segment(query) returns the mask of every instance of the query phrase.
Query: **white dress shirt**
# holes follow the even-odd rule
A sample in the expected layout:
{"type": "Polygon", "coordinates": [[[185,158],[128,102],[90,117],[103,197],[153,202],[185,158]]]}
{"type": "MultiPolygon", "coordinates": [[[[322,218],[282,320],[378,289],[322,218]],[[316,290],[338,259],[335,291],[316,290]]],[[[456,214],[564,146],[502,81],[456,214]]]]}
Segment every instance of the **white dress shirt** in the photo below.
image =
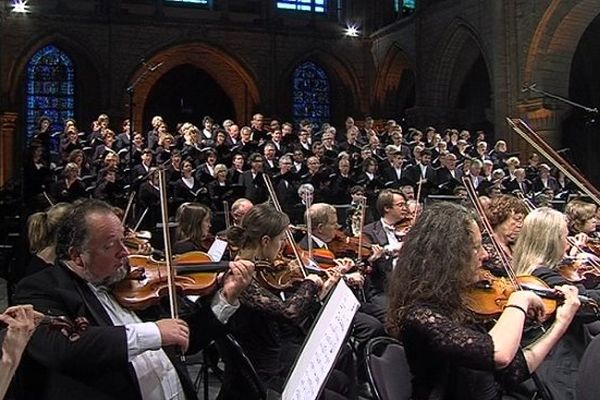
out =
{"type": "MultiPolygon", "coordinates": [[[[87,284],[96,296],[115,326],[125,326],[127,338],[128,360],[133,365],[139,384],[143,400],[165,400],[170,399],[185,400],[185,395],[178,375],[172,363],[161,347],[161,335],[157,325],[152,322],[143,322],[133,311],[123,308],[105,288],[87,284]]],[[[239,307],[239,302],[233,305],[229,304],[220,291],[212,298],[211,307],[214,314],[222,323],[226,323],[239,307]]]]}

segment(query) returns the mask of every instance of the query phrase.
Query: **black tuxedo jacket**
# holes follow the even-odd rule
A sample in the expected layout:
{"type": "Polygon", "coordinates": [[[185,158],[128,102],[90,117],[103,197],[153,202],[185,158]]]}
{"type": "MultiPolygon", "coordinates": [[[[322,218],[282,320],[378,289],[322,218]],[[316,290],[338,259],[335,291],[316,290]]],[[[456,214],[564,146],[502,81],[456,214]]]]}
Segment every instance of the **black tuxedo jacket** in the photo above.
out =
{"type": "Polygon", "coordinates": [[[267,200],[267,192],[262,175],[262,173],[257,173],[256,178],[253,178],[251,169],[242,173],[239,178],[239,184],[245,187],[245,195],[244,197],[251,201],[254,204],[258,204],[262,203],[267,200]]]}
{"type": "MultiPolygon", "coordinates": [[[[16,304],[33,304],[34,308],[41,312],[65,316],[71,320],[84,316],[89,321],[90,327],[81,333],[77,341],[71,342],[57,329],[44,325],[40,326],[33,335],[24,354],[17,375],[16,384],[17,398],[28,399],[124,399],[142,399],[134,369],[128,358],[126,330],[124,326],[115,326],[99,301],[84,281],[79,278],[61,263],[21,280],[17,288],[14,297],[16,304]]],[[[195,310],[187,319],[194,334],[190,339],[190,351],[197,351],[213,337],[222,333],[223,327],[214,316],[209,306],[199,306],[194,304],[195,310]]],[[[193,385],[182,362],[167,350],[165,350],[177,371],[187,399],[197,399],[193,385]]]]}
{"type": "MultiPolygon", "coordinates": [[[[381,258],[372,263],[372,271],[369,277],[369,296],[384,293],[389,273],[391,273],[393,265],[392,262],[392,257],[388,255],[383,255],[381,258]]],[[[377,220],[367,225],[363,228],[363,232],[367,237],[371,243],[383,246],[389,244],[388,239],[381,220],[377,220]]]]}

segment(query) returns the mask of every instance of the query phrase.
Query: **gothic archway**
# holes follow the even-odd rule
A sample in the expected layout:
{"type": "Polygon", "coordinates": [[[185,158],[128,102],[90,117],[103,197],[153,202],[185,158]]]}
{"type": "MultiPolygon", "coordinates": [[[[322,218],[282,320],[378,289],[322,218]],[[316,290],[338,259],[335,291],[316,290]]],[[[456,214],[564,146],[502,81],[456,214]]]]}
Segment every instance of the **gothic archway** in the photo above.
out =
{"type": "Polygon", "coordinates": [[[143,116],[144,127],[148,126],[154,115],[161,115],[168,124],[171,132],[175,134],[175,124],[183,122],[191,122],[201,128],[203,116],[210,116],[220,124],[223,120],[235,117],[235,110],[232,101],[216,81],[206,72],[191,64],[183,64],[172,68],[165,72],[152,88],[146,99],[143,116]]]}
{"type": "MultiPolygon", "coordinates": [[[[148,128],[148,121],[142,121],[147,98],[155,84],[169,71],[180,65],[191,65],[202,71],[206,72],[218,85],[232,102],[235,113],[231,118],[241,123],[249,120],[252,112],[260,102],[260,97],[254,74],[237,59],[217,48],[203,43],[189,43],[174,46],[161,50],[146,61],[147,65],[160,65],[160,67],[140,80],[134,91],[134,121],[135,127],[148,128]]],[[[129,84],[136,81],[145,71],[146,66],[140,66],[129,80],[129,84]]],[[[127,105],[130,101],[126,95],[122,102],[127,105]]]]}
{"type": "Polygon", "coordinates": [[[389,49],[376,75],[373,96],[373,108],[374,114],[382,116],[384,118],[396,118],[404,113],[405,109],[415,106],[415,82],[414,63],[404,51],[395,43],[389,49]]]}

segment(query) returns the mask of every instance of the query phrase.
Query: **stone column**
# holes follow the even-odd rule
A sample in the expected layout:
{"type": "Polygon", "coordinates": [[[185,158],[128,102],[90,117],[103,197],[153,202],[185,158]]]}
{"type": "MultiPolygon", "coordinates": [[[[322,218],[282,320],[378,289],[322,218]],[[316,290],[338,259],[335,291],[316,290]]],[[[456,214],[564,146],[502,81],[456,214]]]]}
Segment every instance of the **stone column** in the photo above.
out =
{"type": "MultiPolygon", "coordinates": [[[[526,101],[522,101],[517,104],[517,110],[520,117],[547,143],[556,150],[561,147],[561,124],[569,108],[568,106],[544,104],[544,98],[534,98],[526,101]]],[[[526,155],[535,151],[526,142],[521,141],[525,147],[520,146],[526,155]]]]}
{"type": "Polygon", "coordinates": [[[14,168],[16,149],[15,139],[16,131],[16,123],[18,114],[13,112],[5,112],[0,115],[0,186],[5,185],[14,175],[14,168]]]}

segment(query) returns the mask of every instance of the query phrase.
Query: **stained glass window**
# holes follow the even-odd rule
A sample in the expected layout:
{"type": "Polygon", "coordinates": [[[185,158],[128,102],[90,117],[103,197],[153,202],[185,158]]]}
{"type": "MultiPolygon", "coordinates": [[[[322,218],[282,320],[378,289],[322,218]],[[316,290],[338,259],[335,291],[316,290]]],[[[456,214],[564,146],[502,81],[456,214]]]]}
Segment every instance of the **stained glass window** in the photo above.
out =
{"type": "Polygon", "coordinates": [[[404,15],[408,15],[415,11],[416,3],[415,5],[416,0],[394,0],[394,8],[396,12],[400,12],[404,15]]]}
{"type": "Polygon", "coordinates": [[[32,138],[37,125],[37,121],[40,116],[48,116],[52,122],[50,132],[62,131],[64,119],[74,118],[74,68],[70,57],[54,45],[49,45],[35,52],[27,65],[26,88],[26,111],[27,137],[28,141],[32,138]]]}
{"type": "Polygon", "coordinates": [[[330,120],[330,86],[329,79],[323,68],[311,61],[306,61],[297,67],[293,74],[293,116],[295,121],[298,122],[304,118],[314,123],[322,123],[330,120]]]}
{"type": "Polygon", "coordinates": [[[209,0],[165,0],[165,3],[169,4],[180,4],[185,5],[183,4],[198,5],[209,5],[209,0]]]}
{"type": "Polygon", "coordinates": [[[297,11],[306,11],[320,13],[326,13],[326,0],[277,0],[277,8],[280,9],[290,10],[297,11]]]}

